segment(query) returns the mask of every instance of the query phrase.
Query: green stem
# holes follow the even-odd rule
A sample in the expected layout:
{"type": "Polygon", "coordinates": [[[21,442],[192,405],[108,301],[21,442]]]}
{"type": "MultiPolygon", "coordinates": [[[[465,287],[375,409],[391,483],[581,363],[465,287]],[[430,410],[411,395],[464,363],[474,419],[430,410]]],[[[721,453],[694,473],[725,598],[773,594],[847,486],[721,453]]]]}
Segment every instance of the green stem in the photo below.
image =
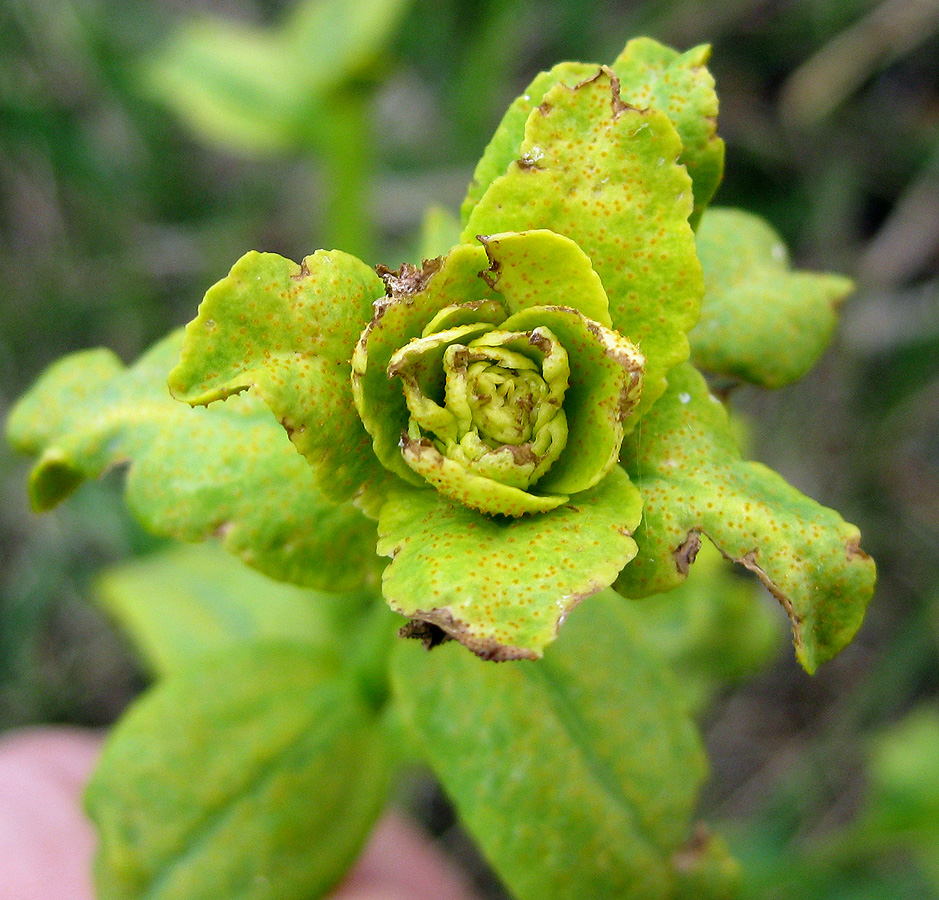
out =
{"type": "Polygon", "coordinates": [[[319,243],[329,249],[341,249],[371,262],[374,251],[374,230],[368,206],[374,166],[370,128],[370,103],[372,92],[363,86],[353,84],[338,91],[329,98],[315,136],[316,148],[321,159],[324,182],[323,218],[319,243]]]}

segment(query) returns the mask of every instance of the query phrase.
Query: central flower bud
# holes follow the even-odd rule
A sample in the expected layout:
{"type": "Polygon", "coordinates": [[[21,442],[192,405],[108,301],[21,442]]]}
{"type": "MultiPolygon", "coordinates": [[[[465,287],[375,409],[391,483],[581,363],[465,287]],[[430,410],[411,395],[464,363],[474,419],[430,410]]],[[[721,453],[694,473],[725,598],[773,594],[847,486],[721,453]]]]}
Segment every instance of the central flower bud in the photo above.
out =
{"type": "Polygon", "coordinates": [[[468,404],[472,423],[482,439],[493,447],[503,444],[519,445],[531,439],[538,406],[548,393],[548,389],[534,362],[519,354],[509,353],[498,354],[495,360],[488,358],[489,354],[466,365],[467,354],[462,354],[458,348],[450,347],[445,357],[447,371],[447,405],[453,409],[463,399],[468,404]],[[464,360],[462,367],[455,365],[461,354],[464,360]]]}
{"type": "Polygon", "coordinates": [[[536,328],[529,332],[500,331],[492,323],[476,323],[425,335],[412,341],[392,356],[388,369],[389,375],[401,377],[410,417],[402,448],[406,464],[430,481],[438,477],[445,461],[466,473],[514,488],[527,489],[546,473],[566,445],[567,425],[562,407],[570,373],[567,353],[548,328],[536,328]]]}

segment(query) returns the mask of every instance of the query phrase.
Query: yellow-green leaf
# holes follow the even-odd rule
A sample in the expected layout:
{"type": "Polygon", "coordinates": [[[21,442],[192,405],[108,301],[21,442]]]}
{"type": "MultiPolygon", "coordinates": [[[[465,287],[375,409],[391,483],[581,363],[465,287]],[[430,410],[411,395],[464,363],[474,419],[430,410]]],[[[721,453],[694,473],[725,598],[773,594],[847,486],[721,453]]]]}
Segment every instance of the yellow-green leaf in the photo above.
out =
{"type": "Polygon", "coordinates": [[[623,51],[610,67],[620,79],[622,100],[641,109],[652,108],[665,112],[674,124],[682,142],[680,162],[684,164],[692,178],[694,194],[694,206],[690,223],[696,227],[704,210],[716,191],[722,177],[724,161],[724,142],[716,134],[718,103],[713,77],[706,67],[710,54],[710,46],[702,45],[680,53],[650,38],[640,37],[629,41],[623,51]]]}
{"type": "Polygon", "coordinates": [[[312,471],[259,398],[246,395],[207,409],[193,409],[172,399],[165,386],[167,373],[179,355],[183,335],[177,332],[150,349],[135,365],[126,369],[110,351],[96,350],[75,354],[56,363],[16,405],[7,424],[8,437],[16,448],[39,457],[29,479],[32,504],[39,510],[52,508],[87,479],[96,478],[116,465],[129,464],[126,484],[127,504],[147,528],[189,542],[220,535],[224,548],[273,578],[327,590],[350,590],[374,574],[375,526],[350,504],[337,505],[322,497],[312,471]]]}
{"type": "Polygon", "coordinates": [[[111,567],[100,576],[95,587],[95,600],[129,637],[154,675],[165,676],[179,672],[201,655],[256,642],[283,640],[306,646],[312,655],[338,656],[340,649],[340,622],[351,622],[373,595],[366,591],[338,594],[315,591],[272,580],[238,563],[213,542],[194,546],[180,546],[111,567]]]}
{"type": "Polygon", "coordinates": [[[521,900],[665,900],[674,896],[679,878],[673,865],[690,835],[690,821],[706,765],[700,742],[665,666],[630,619],[618,614],[625,602],[607,590],[573,612],[557,640],[539,660],[489,665],[448,644],[424,653],[419,646],[399,646],[392,658],[392,679],[400,707],[464,823],[511,892],[521,900]]]}
{"type": "Polygon", "coordinates": [[[384,802],[389,755],[382,729],[351,683],[310,658],[308,649],[281,643],[259,643],[203,657],[155,687],[132,707],[110,736],[86,794],[86,806],[100,838],[95,871],[99,897],[114,900],[309,900],[320,897],[342,877],[356,856],[384,802]]]}
{"type": "Polygon", "coordinates": [[[363,490],[381,485],[387,475],[370,451],[371,443],[353,405],[350,360],[360,333],[373,315],[372,302],[384,296],[383,284],[375,272],[358,259],[340,251],[318,251],[298,265],[275,254],[250,252],[235,264],[228,276],[208,290],[197,317],[187,325],[180,363],[168,376],[173,395],[192,404],[207,404],[251,388],[269,406],[300,452],[315,467],[319,489],[334,501],[346,501],[363,490]]]}
{"type": "Polygon", "coordinates": [[[691,181],[684,167],[675,162],[682,151],[680,139],[667,115],[655,110],[640,111],[624,105],[617,94],[615,76],[607,69],[572,89],[561,83],[550,89],[528,117],[520,154],[504,174],[494,180],[471,212],[462,239],[471,241],[477,234],[548,229],[572,239],[588,257],[607,294],[613,328],[645,354],[648,365],[640,409],[647,410],[664,389],[666,371],[688,357],[687,332],[698,319],[703,284],[688,218],[692,208],[691,181]]]}
{"type": "Polygon", "coordinates": [[[704,271],[705,293],[700,320],[690,335],[693,361],[700,369],[775,389],[798,380],[815,365],[831,338],[836,322],[837,309],[853,287],[851,281],[843,276],[792,270],[785,245],[773,229],[757,216],[735,209],[709,208],[697,233],[698,254],[704,271]]]}
{"type": "Polygon", "coordinates": [[[379,553],[393,557],[383,577],[383,593],[393,609],[409,617],[437,627],[481,656],[490,659],[538,658],[556,635],[561,622],[580,601],[609,585],[636,551],[631,535],[639,520],[641,506],[638,494],[623,470],[616,465],[603,481],[556,509],[516,519],[500,516],[490,517],[446,500],[434,491],[403,488],[392,491],[379,519],[379,553]]]}
{"type": "Polygon", "coordinates": [[[688,364],[670,373],[668,391],[645,418],[640,429],[624,443],[623,463],[638,485],[644,500],[643,522],[635,534],[640,552],[618,579],[615,588],[630,597],[668,591],[684,581],[703,534],[723,553],[755,573],[784,607],[791,620],[797,658],[809,672],[839,651],[855,635],[875,585],[874,561],[860,548],[860,532],[833,511],[804,496],[766,466],[741,460],[723,404],[710,394],[702,376],[688,364]]]}

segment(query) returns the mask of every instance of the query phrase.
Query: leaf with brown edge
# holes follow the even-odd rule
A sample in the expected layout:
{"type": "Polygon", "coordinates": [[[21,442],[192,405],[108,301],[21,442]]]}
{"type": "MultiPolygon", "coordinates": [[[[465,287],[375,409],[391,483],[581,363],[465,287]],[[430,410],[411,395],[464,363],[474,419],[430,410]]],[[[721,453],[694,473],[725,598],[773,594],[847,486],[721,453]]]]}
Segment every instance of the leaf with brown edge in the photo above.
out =
{"type": "MultiPolygon", "coordinates": [[[[425,653],[413,641],[397,646],[392,656],[392,682],[403,720],[413,729],[420,746],[482,852],[518,900],[671,900],[703,867],[704,849],[688,841],[698,788],[706,776],[706,762],[699,739],[675,681],[641,627],[641,604],[628,604],[608,589],[586,601],[572,613],[555,643],[546,648],[542,660],[490,665],[449,644],[425,653]]],[[[716,888],[728,880],[718,871],[708,881],[714,892],[682,893],[700,900],[728,896],[716,888]]]]}
{"type": "Polygon", "coordinates": [[[600,66],[596,64],[562,62],[548,71],[539,73],[520,96],[510,105],[478,163],[461,208],[461,220],[465,225],[473,209],[494,180],[504,174],[513,161],[520,156],[519,149],[524,138],[526,121],[531,113],[542,101],[546,92],[556,85],[562,83],[571,87],[595,74],[600,66]]]}
{"type": "Polygon", "coordinates": [[[160,342],[127,369],[109,350],[93,350],[75,354],[56,362],[15,406],[7,423],[7,437],[16,448],[39,457],[29,479],[33,507],[46,511],[62,501],[84,481],[100,476],[116,465],[127,464],[126,496],[129,509],[154,533],[195,542],[218,534],[225,549],[272,578],[324,590],[348,590],[360,585],[375,574],[375,525],[350,504],[335,504],[325,499],[317,487],[313,470],[297,452],[264,404],[250,393],[206,409],[194,409],[171,399],[165,385],[167,372],[178,358],[183,333],[177,332],[160,342]]]}
{"type": "Polygon", "coordinates": [[[635,536],[640,549],[634,561],[623,570],[614,587],[628,597],[666,592],[682,582],[704,534],[723,554],[753,571],[780,602],[792,620],[796,656],[809,673],[844,647],[857,631],[874,588],[875,568],[872,559],[859,547],[860,532],[835,513],[802,494],[762,464],[741,460],[723,404],[711,395],[702,376],[688,364],[671,371],[669,389],[643,421],[641,429],[624,444],[622,462],[638,485],[644,500],[643,521],[635,536]]]}
{"type": "Polygon", "coordinates": [[[341,503],[365,492],[379,493],[388,475],[371,452],[371,442],[354,408],[349,366],[359,334],[373,316],[373,302],[384,296],[384,284],[374,271],[355,257],[340,251],[318,251],[298,264],[275,254],[250,252],[237,262],[228,276],[208,290],[196,318],[187,325],[181,359],[168,378],[172,395],[193,405],[204,405],[250,388],[268,405],[301,454],[314,466],[320,490],[332,500],[341,503]]]}
{"type": "Polygon", "coordinates": [[[713,77],[706,67],[710,54],[710,46],[702,45],[681,53],[650,38],[640,37],[629,41],[620,56],[610,66],[620,80],[622,101],[641,109],[650,108],[659,109],[667,114],[675,126],[683,145],[679,161],[684,164],[692,178],[694,195],[694,207],[690,219],[692,226],[696,227],[704,210],[716,191],[722,178],[724,161],[724,142],[716,133],[718,102],[713,77]]]}
{"type": "Polygon", "coordinates": [[[435,625],[483,658],[498,660],[540,657],[545,646],[553,640],[562,621],[581,600],[609,585],[636,551],[631,535],[640,518],[641,498],[622,468],[616,465],[603,481],[553,511],[512,519],[501,516],[490,517],[446,500],[434,491],[399,487],[392,488],[379,520],[379,553],[393,558],[383,577],[383,592],[392,609],[408,617],[435,625]]]}
{"type": "Polygon", "coordinates": [[[606,292],[613,328],[638,348],[647,359],[645,383],[639,409],[645,412],[664,390],[666,371],[689,356],[687,333],[697,321],[704,285],[688,218],[692,208],[691,181],[684,167],[677,163],[682,143],[667,115],[659,110],[636,110],[620,101],[618,79],[606,68],[573,89],[562,83],[550,89],[528,118],[519,156],[503,175],[495,179],[471,213],[462,240],[500,232],[548,229],[573,240],[589,259],[606,292]]]}

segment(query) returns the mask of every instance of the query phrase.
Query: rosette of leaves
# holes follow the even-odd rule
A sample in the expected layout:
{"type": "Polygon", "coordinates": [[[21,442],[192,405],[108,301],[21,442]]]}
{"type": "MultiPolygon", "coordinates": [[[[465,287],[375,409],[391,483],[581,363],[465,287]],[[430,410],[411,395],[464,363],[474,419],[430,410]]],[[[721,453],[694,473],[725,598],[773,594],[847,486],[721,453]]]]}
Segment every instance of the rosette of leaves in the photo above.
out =
{"type": "MultiPolygon", "coordinates": [[[[91,407],[112,405],[108,417],[70,414],[36,423],[22,410],[10,426],[14,442],[42,456],[34,481],[39,505],[55,503],[82,479],[121,460],[154,469],[148,440],[164,415],[169,445],[190,447],[191,459],[170,454],[174,466],[205,472],[197,447],[213,455],[211,490],[199,496],[198,525],[179,525],[189,507],[164,496],[141,511],[155,528],[185,537],[240,534],[235,553],[275,577],[325,589],[350,587],[366,572],[361,547],[377,521],[377,555],[391,558],[382,575],[383,596],[430,643],[452,636],[486,659],[538,658],[578,602],[609,585],[628,597],[669,590],[682,582],[703,537],[759,576],[791,615],[798,658],[811,671],[851,639],[872,590],[874,572],[854,529],[759,466],[742,460],[726,417],[687,358],[722,375],[769,385],[789,382],[811,366],[831,332],[834,308],[850,287],[844,278],[790,272],[782,243],[760,222],[733,211],[705,211],[720,179],[724,148],[715,131],[717,104],[704,47],[681,54],[646,39],[632,40],[610,67],[566,62],[538,76],[510,108],[478,164],[457,224],[437,224],[456,241],[419,265],[375,269],[341,250],[318,251],[298,264],[271,253],[249,253],[208,293],[187,333],[169,385],[176,398],[201,406],[247,391],[255,404],[268,406],[310,468],[304,478],[254,480],[246,493],[239,469],[259,457],[252,437],[239,456],[224,436],[226,466],[200,435],[222,416],[198,419],[200,440],[163,391],[144,426],[132,401],[144,373],[110,371],[99,395],[83,385],[91,407]],[[207,494],[238,512],[214,517],[207,494]],[[262,507],[276,531],[256,521],[262,507]],[[299,495],[313,512],[298,518],[299,495]]],[[[188,497],[194,481],[184,473],[163,482],[188,497]]],[[[68,383],[46,385],[43,396],[73,388],[83,378],[69,369],[68,383]]]]}

